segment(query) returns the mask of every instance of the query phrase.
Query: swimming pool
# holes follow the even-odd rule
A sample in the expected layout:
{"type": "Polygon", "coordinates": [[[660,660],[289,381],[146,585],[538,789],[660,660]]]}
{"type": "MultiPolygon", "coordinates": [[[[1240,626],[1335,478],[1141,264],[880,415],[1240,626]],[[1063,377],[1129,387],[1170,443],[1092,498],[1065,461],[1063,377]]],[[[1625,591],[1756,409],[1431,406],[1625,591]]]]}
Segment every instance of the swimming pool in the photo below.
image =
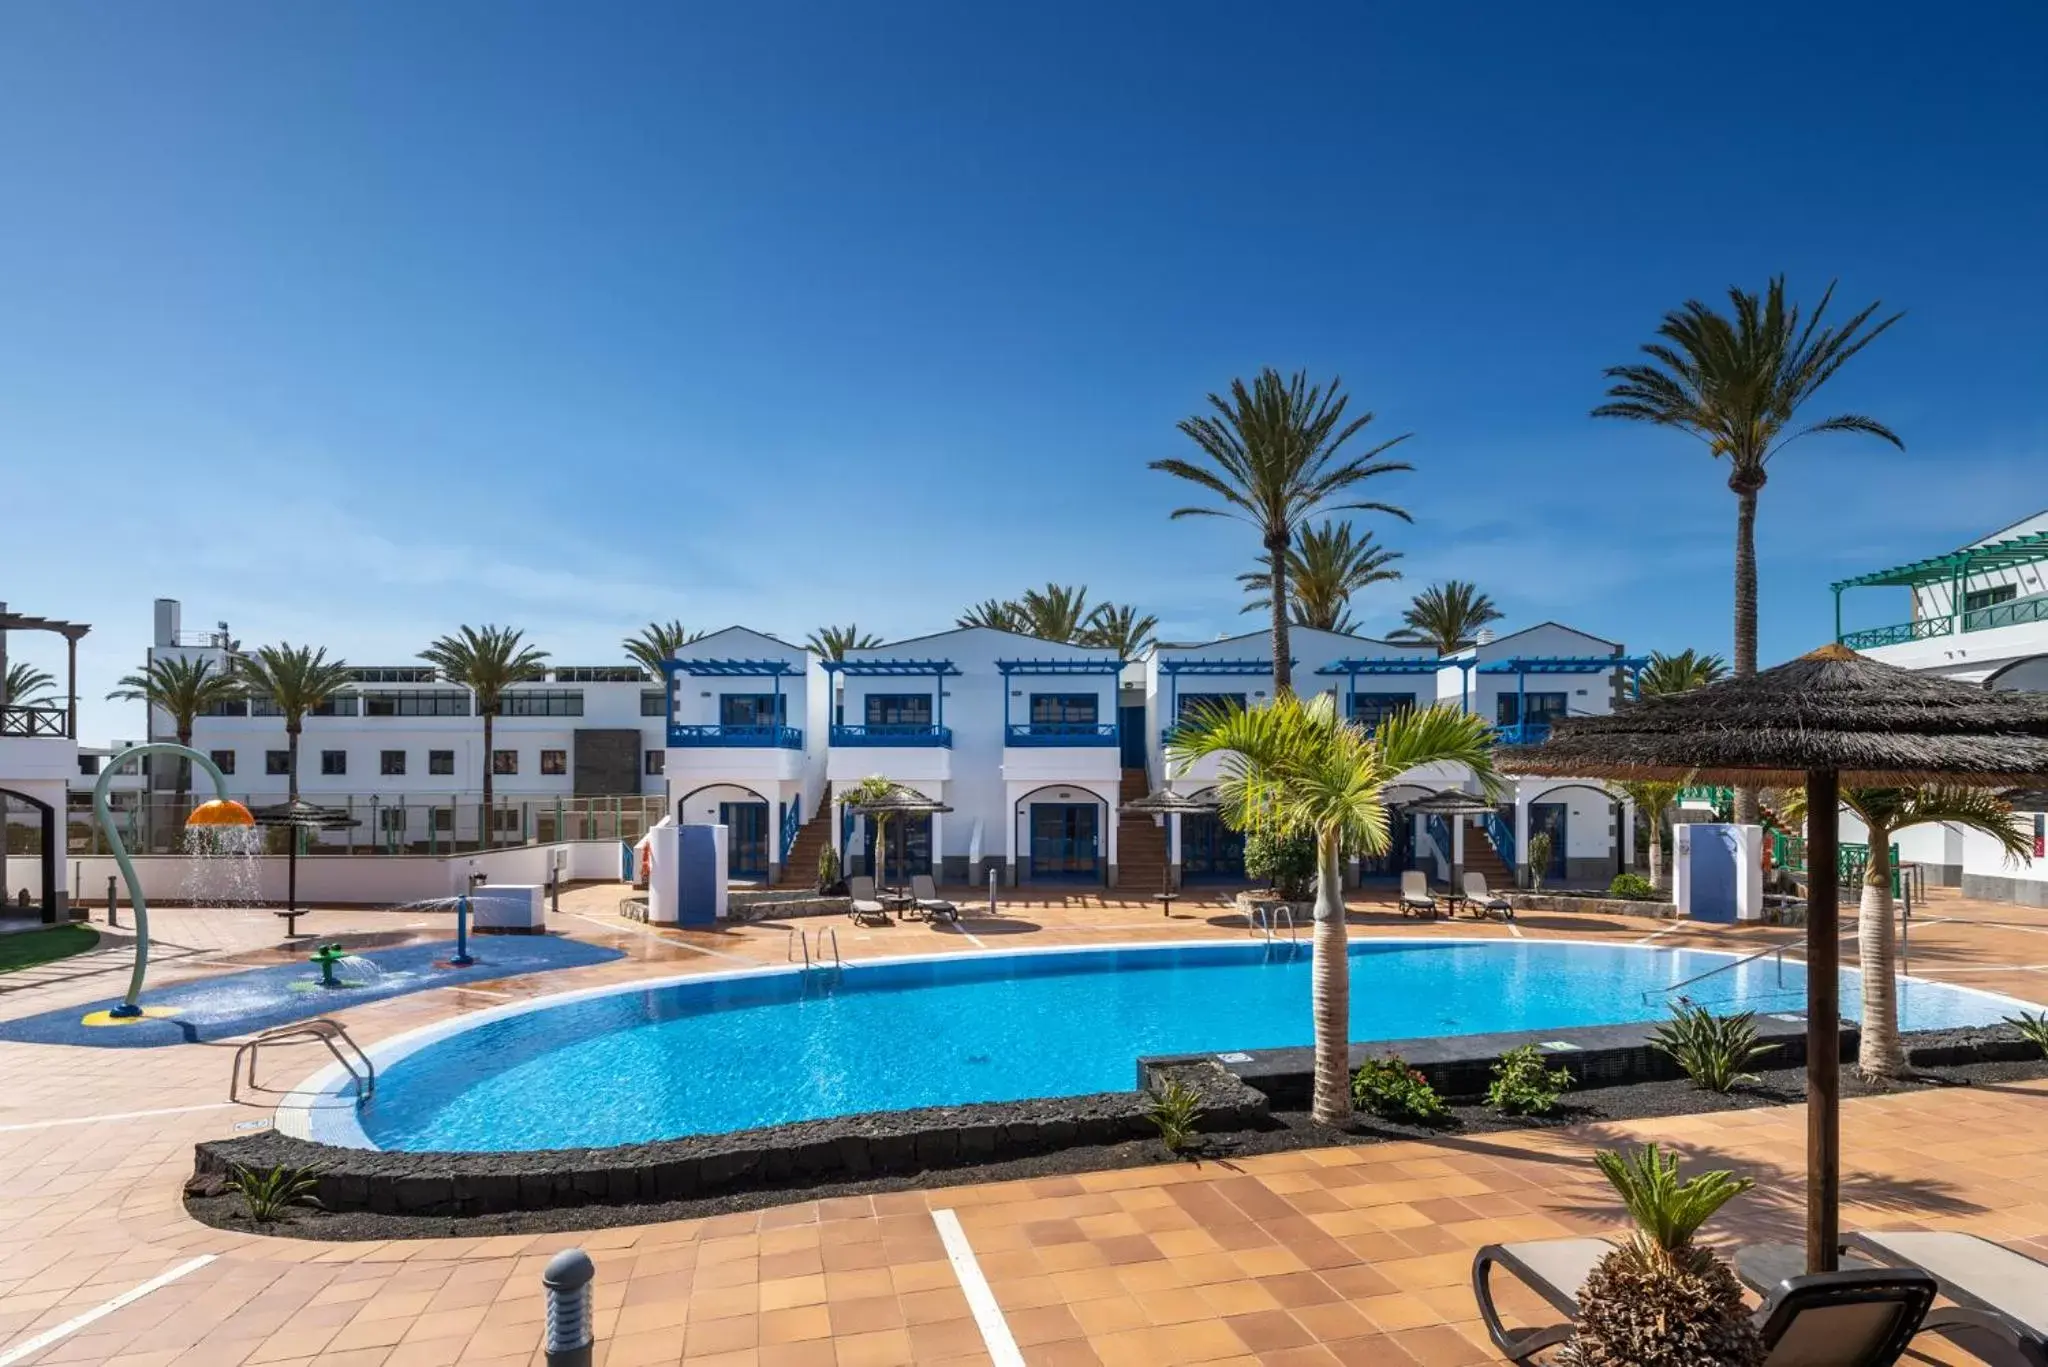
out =
{"type": "MultiPolygon", "coordinates": [[[[380,1049],[377,1095],[363,1107],[311,1107],[308,1134],[328,1142],[402,1150],[493,1150],[608,1146],[871,1111],[1129,1089],[1138,1056],[1296,1046],[1311,1042],[1309,955],[1253,943],[952,955],[851,965],[840,971],[753,970],[577,994],[473,1016],[404,1038],[380,1049]]],[[[1352,943],[1351,1039],[1361,1041],[1612,1024],[1664,1018],[1671,986],[1733,961],[1729,954],[1648,946],[1526,940],[1375,940],[1352,943]]],[[[1804,966],[1762,958],[1695,984],[1686,994],[1717,1010],[1797,1011],[1804,1002],[1804,966]]],[[[1910,979],[1902,985],[1902,1026],[1917,1029],[1992,1024],[2012,1008],[2001,997],[1910,979]]],[[[1855,972],[1844,972],[1843,1001],[1852,1014],[1860,994],[1855,972]]]]}

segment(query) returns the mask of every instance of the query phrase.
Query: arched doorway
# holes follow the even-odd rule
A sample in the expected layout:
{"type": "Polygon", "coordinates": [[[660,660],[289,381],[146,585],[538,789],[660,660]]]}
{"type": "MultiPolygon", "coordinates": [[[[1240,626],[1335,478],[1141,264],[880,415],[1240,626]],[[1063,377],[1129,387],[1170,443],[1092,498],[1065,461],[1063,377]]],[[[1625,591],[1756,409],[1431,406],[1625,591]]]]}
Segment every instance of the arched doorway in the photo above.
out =
{"type": "Polygon", "coordinates": [[[0,896],[7,897],[6,915],[19,915],[23,909],[18,897],[25,891],[37,898],[32,905],[46,924],[58,921],[61,909],[58,897],[58,834],[62,819],[50,804],[17,790],[0,788],[0,847],[5,853],[5,873],[0,875],[0,896]],[[12,882],[15,859],[33,852],[39,860],[40,872],[38,882],[18,888],[12,882]],[[36,834],[30,834],[30,824],[25,818],[32,814],[38,817],[36,834]]]}
{"type": "Polygon", "coordinates": [[[702,813],[727,828],[728,879],[766,879],[770,872],[770,846],[769,835],[772,804],[755,790],[738,784],[724,782],[700,786],[677,799],[674,808],[677,823],[685,823],[687,803],[702,794],[711,793],[717,797],[716,810],[702,813]]]}
{"type": "MultiPolygon", "coordinates": [[[[1604,882],[1623,870],[1622,803],[1613,791],[1596,784],[1573,782],[1550,785],[1535,793],[1527,804],[1527,839],[1532,845],[1539,832],[1551,835],[1552,851],[1550,861],[1542,876],[1547,879],[1604,882]],[[1572,803],[1558,800],[1558,794],[1587,793],[1599,798],[1608,811],[1612,826],[1608,835],[1609,849],[1603,854],[1570,855],[1572,803]]],[[[1526,847],[1518,854],[1524,866],[1529,862],[1526,847]]],[[[1506,809],[1507,819],[1513,820],[1513,809],[1506,809]]]]}
{"type": "Polygon", "coordinates": [[[1021,795],[1013,806],[1012,821],[1022,823],[1025,850],[1018,872],[1033,882],[1103,882],[1106,877],[1106,844],[1110,805],[1094,791],[1071,785],[1048,785],[1021,795]]]}

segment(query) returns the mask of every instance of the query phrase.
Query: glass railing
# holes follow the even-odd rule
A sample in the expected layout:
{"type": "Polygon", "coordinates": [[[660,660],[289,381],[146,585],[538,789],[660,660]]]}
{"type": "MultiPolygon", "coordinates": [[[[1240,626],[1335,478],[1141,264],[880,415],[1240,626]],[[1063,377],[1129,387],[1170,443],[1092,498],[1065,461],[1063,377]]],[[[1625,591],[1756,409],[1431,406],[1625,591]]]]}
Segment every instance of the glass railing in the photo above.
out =
{"type": "Polygon", "coordinates": [[[1012,723],[1007,729],[1006,744],[1016,747],[1116,746],[1119,742],[1119,727],[1113,723],[1012,723]]]}
{"type": "Polygon", "coordinates": [[[714,747],[803,749],[803,731],[794,727],[763,724],[705,725],[670,724],[668,745],[677,748],[697,748],[714,747]]]}
{"type": "Polygon", "coordinates": [[[952,733],[950,728],[933,724],[900,724],[833,725],[830,730],[829,743],[834,746],[853,747],[918,747],[951,748],[952,733]]]}

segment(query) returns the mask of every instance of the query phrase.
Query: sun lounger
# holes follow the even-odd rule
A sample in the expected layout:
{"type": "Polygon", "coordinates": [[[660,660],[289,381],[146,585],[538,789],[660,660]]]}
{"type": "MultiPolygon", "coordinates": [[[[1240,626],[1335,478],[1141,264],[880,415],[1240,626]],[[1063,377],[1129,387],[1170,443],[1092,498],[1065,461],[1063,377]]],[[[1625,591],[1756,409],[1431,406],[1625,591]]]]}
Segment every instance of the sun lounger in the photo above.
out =
{"type": "Polygon", "coordinates": [[[1437,916],[1436,898],[1428,891],[1426,875],[1421,870],[1410,870],[1402,872],[1399,905],[1403,915],[1426,915],[1433,919],[1437,916]]]}
{"type": "Polygon", "coordinates": [[[1466,903],[1471,906],[1482,919],[1489,913],[1498,912],[1508,921],[1514,920],[1514,907],[1506,898],[1490,893],[1483,873],[1467,872],[1463,875],[1463,896],[1466,903]]]}
{"type": "Polygon", "coordinates": [[[1938,1333],[1967,1328],[1987,1332],[2013,1345],[2027,1363],[2048,1367],[2048,1264],[1980,1237],[1962,1232],[1879,1231],[1848,1236],[1849,1244],[1890,1264],[1918,1268],[1935,1277],[1942,1293],[1957,1304],[1931,1311],[1924,1328],[1938,1333]]]}
{"type": "Polygon", "coordinates": [[[848,889],[852,899],[849,914],[859,924],[872,919],[886,923],[889,919],[886,907],[876,897],[874,880],[867,876],[856,876],[848,880],[848,889]]]}
{"type": "Polygon", "coordinates": [[[938,897],[934,880],[929,874],[919,874],[912,877],[912,890],[917,909],[929,920],[958,921],[959,908],[951,901],[938,897]]]}
{"type": "MultiPolygon", "coordinates": [[[[1898,1361],[1927,1314],[1935,1292],[1935,1279],[1916,1269],[1881,1268],[1806,1275],[1784,1280],[1769,1295],[1754,1317],[1766,1348],[1765,1367],[1888,1367],[1898,1361]]],[[[1571,1324],[1515,1331],[1505,1327],[1494,1301],[1490,1277],[1496,1267],[1513,1275],[1571,1321],[1579,1314],[1578,1296],[1589,1274],[1616,1245],[1599,1238],[1571,1238],[1487,1246],[1476,1253],[1472,1273],[1474,1296],[1489,1334],[1500,1351],[1513,1362],[1529,1365],[1538,1353],[1566,1342],[1574,1332],[1571,1324]]]]}

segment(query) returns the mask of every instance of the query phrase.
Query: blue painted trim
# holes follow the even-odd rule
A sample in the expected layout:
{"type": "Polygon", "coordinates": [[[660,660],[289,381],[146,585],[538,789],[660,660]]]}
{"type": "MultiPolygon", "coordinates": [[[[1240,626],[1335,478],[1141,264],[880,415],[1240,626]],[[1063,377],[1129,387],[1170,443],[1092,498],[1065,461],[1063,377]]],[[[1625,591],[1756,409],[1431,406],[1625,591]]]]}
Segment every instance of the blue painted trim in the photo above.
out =
{"type": "Polygon", "coordinates": [[[1496,742],[1505,745],[1529,745],[1538,744],[1548,739],[1551,731],[1551,724],[1543,722],[1528,722],[1495,727],[1496,742]]]}
{"type": "Polygon", "coordinates": [[[804,747],[802,729],[785,726],[763,725],[689,725],[671,724],[668,730],[668,744],[675,748],[775,748],[800,750],[804,747]]]}
{"type": "Polygon", "coordinates": [[[1639,670],[1649,665],[1648,657],[1622,656],[1570,656],[1566,657],[1513,657],[1478,665],[1477,672],[1484,674],[1601,674],[1617,668],[1639,670]]]}
{"type": "Polygon", "coordinates": [[[1052,676],[1057,675],[1120,674],[1128,663],[1120,659],[1018,659],[995,661],[1002,676],[1023,675],[1052,676]]]}
{"type": "Polygon", "coordinates": [[[1339,660],[1314,671],[1318,676],[1342,676],[1364,674],[1422,674],[1435,673],[1458,662],[1435,657],[1366,657],[1339,660]]]}
{"type": "MultiPolygon", "coordinates": [[[[1273,671],[1273,662],[1270,658],[1198,659],[1182,659],[1162,660],[1159,665],[1160,672],[1170,675],[1186,674],[1207,675],[1270,675],[1273,671]]],[[[1299,661],[1290,659],[1290,668],[1299,661]]]]}
{"type": "Polygon", "coordinates": [[[803,670],[781,660],[755,659],[670,659],[661,660],[662,672],[671,678],[675,675],[734,677],[784,677],[801,675],[803,670]]]}
{"type": "Polygon", "coordinates": [[[950,748],[953,743],[951,730],[941,725],[903,724],[878,724],[874,725],[835,725],[830,728],[829,745],[841,747],[903,747],[950,748]]]}
{"type": "Polygon", "coordinates": [[[1007,725],[1006,744],[1013,747],[1114,746],[1120,744],[1120,727],[1113,723],[1027,723],[1007,725]]]}
{"type": "Polygon", "coordinates": [[[844,674],[850,677],[929,675],[958,676],[962,673],[950,660],[830,660],[821,662],[821,667],[829,674],[844,674]]]}

